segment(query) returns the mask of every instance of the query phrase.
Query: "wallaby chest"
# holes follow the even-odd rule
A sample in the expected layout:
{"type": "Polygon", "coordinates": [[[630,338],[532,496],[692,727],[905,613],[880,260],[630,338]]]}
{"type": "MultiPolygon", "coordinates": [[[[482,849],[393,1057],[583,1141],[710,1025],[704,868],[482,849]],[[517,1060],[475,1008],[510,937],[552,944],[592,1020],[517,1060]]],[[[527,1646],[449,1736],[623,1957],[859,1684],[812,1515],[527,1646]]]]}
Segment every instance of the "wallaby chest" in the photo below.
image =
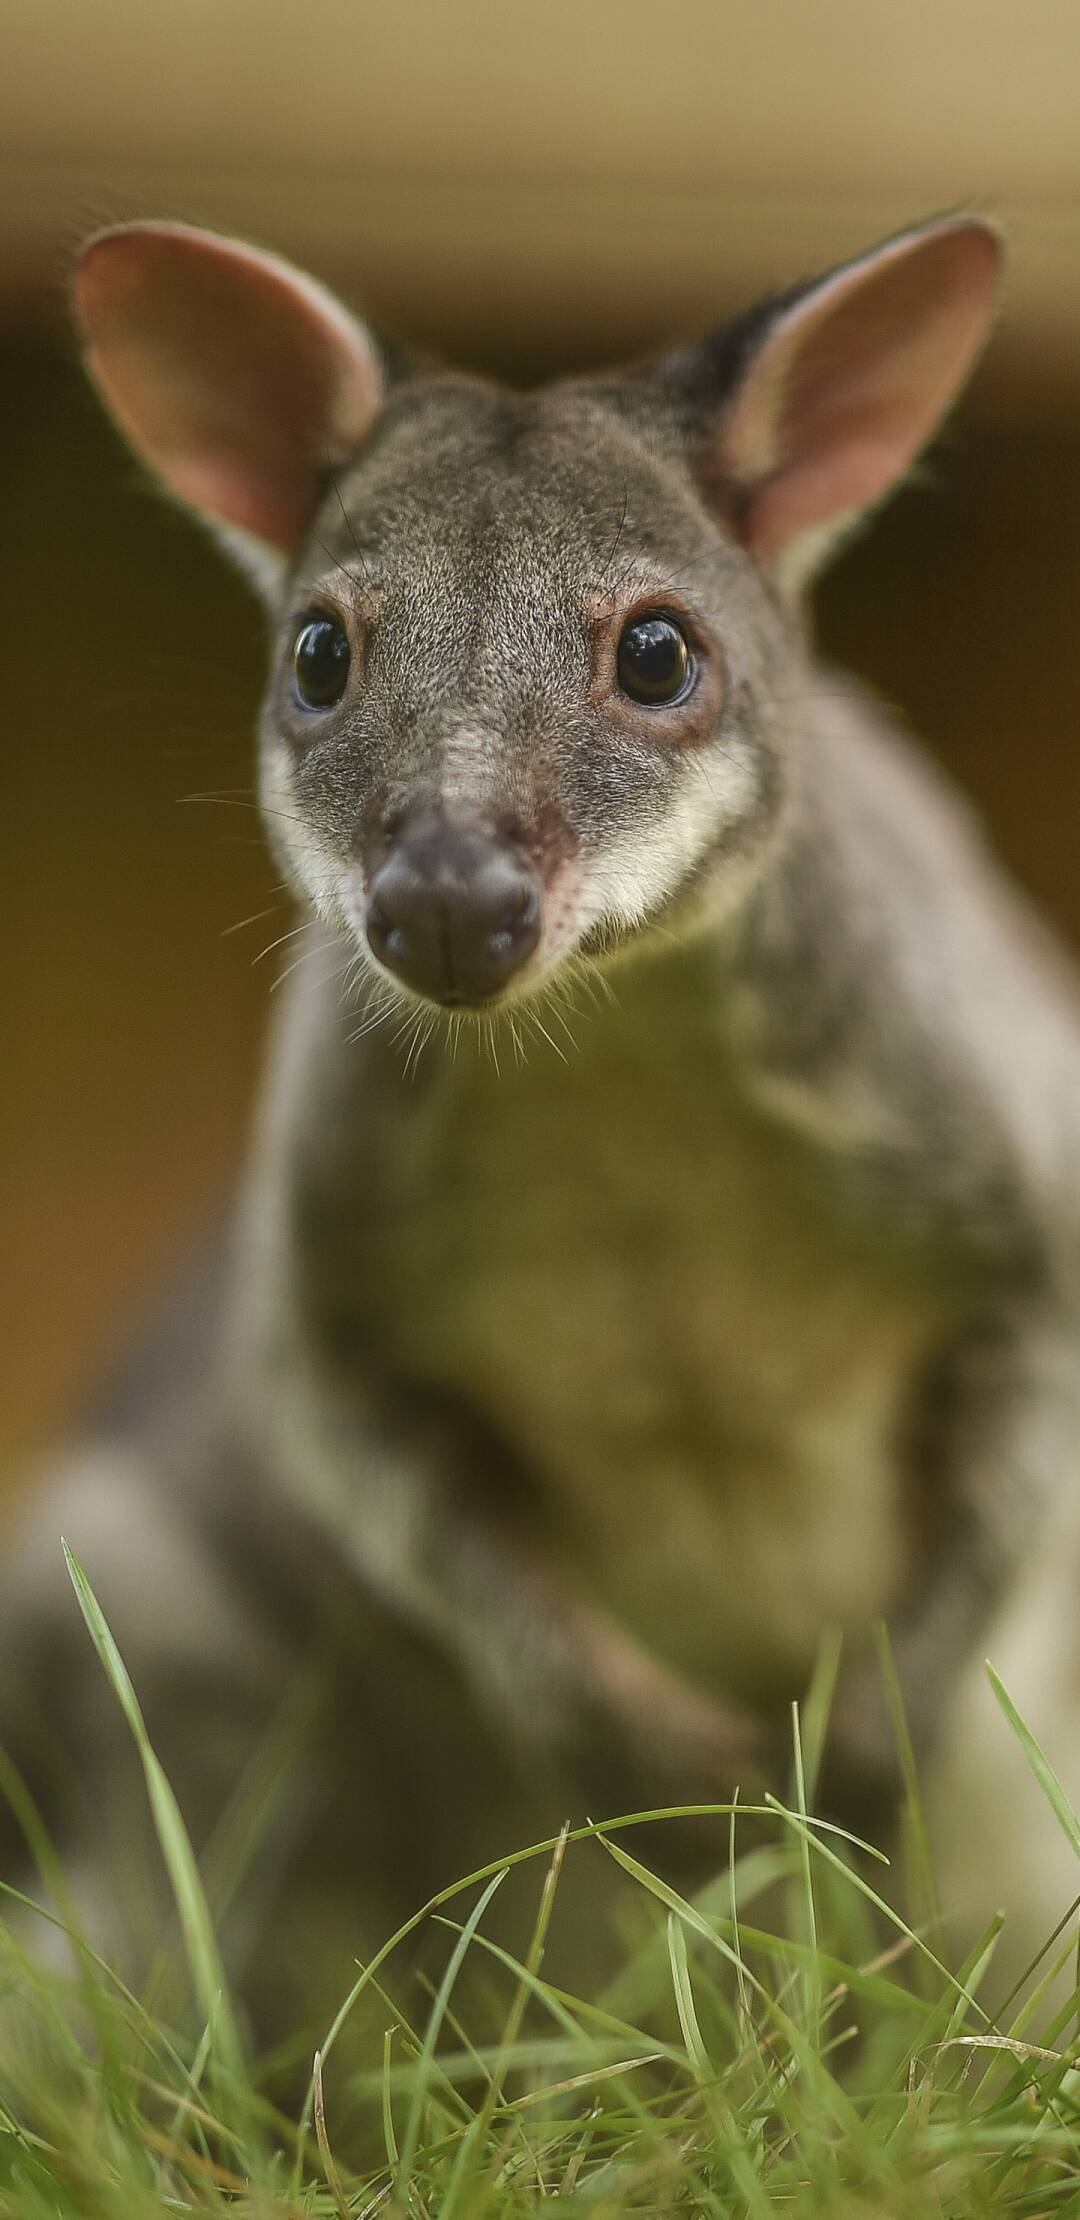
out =
{"type": "Polygon", "coordinates": [[[374,1328],[389,1365],[462,1395],[515,1450],[533,1491],[523,1510],[581,1585],[674,1663],[727,1687],[754,1689],[806,1667],[825,1621],[864,1622],[886,1606],[906,1568],[900,1438],[905,1404],[938,1315],[927,1285],[830,1204],[811,1148],[765,1124],[738,1084],[724,1031],[691,1001],[666,1008],[660,1040],[643,1013],[580,1023],[565,1063],[540,1043],[520,1066],[443,1062],[410,1129],[407,1109],[377,1180],[363,1241],[365,1279],[380,1291],[374,1328]]]}

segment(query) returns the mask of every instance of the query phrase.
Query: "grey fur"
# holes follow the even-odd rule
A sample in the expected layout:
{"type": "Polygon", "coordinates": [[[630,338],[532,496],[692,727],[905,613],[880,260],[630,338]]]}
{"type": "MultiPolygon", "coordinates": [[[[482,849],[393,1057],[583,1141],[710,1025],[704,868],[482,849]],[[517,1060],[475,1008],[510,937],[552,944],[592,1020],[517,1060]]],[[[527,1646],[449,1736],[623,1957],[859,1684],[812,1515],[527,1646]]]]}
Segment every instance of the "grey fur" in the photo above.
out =
{"type": "MultiPolygon", "coordinates": [[[[298,1649],[329,1658],[331,1732],[307,1746],[338,1802],[297,1838],[291,1905],[336,1886],[352,1948],[453,1870],[565,1815],[783,1783],[789,1700],[803,1694],[826,1629],[843,1627],[846,1647],[827,1777],[834,1808],[850,1814],[896,1790],[869,1629],[888,1617],[918,1750],[949,1773],[939,1720],[1025,1581],[1037,1597],[1046,1538],[1070,1527],[1080,1379],[1080,1003],[1065,964],[985,851],[976,825],[908,741],[855,686],[814,664],[797,604],[749,556],[700,479],[699,460],[768,314],[725,348],[522,397],[436,373],[395,386],[363,449],[337,472],[274,601],[277,650],[259,741],[268,837],[303,901],[321,911],[323,954],[297,968],[271,1061],[250,1174],[222,1278],[172,1388],[130,1397],[89,1450],[63,1517],[106,1604],[196,1828],[208,1828],[236,1766],[286,1694],[298,1649]],[[502,829],[540,862],[550,894],[539,965],[491,1025],[402,1002],[363,952],[364,874],[418,807],[502,829]],[[591,680],[589,615],[606,600],[688,604],[715,647],[722,698],[693,740],[620,720],[591,680]],[[290,700],[289,658],[300,614],[313,603],[340,605],[366,634],[362,673],[339,712],[312,725],[290,700]]],[[[97,1784],[123,1761],[59,1572],[57,1501],[47,1496],[7,1573],[3,1639],[13,1665],[49,1667],[47,1713],[76,1740],[97,1784]]],[[[1068,1877],[1039,1850],[1007,1886],[1033,1922],[1064,1909],[1068,1877]]],[[[1048,1730],[1059,1732],[1076,1689],[1065,1673],[1048,1730]]]]}

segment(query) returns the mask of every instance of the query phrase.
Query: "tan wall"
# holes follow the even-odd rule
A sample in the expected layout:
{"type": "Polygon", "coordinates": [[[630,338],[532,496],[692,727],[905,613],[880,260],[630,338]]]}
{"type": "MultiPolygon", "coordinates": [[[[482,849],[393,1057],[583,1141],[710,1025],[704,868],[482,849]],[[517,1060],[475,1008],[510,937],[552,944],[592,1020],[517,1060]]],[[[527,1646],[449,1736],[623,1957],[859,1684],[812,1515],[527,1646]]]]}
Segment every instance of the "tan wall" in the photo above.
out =
{"type": "Polygon", "coordinates": [[[1017,251],[992,391],[1016,365],[1060,396],[1073,389],[1080,318],[1080,11],[1075,0],[864,0],[552,0],[319,0],[307,9],[265,0],[8,0],[0,96],[0,287],[55,285],[65,241],[91,221],[151,209],[234,226],[314,259],[423,335],[527,355],[634,341],[725,309],[740,292],[841,255],[922,213],[973,200],[1006,220],[1017,251]]]}

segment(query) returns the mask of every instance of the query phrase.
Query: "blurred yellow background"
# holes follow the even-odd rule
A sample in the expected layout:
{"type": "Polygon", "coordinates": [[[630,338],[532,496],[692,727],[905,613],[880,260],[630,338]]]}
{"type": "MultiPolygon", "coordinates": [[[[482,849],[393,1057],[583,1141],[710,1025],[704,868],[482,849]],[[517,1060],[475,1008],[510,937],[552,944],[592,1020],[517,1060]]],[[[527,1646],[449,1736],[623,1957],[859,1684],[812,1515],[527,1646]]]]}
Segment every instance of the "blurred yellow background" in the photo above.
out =
{"type": "Polygon", "coordinates": [[[765,0],[658,7],[642,0],[286,5],[280,0],[7,1],[0,23],[0,411],[5,762],[0,828],[5,945],[1,1200],[7,1322],[0,1344],[0,1461],[57,1425],[164,1267],[224,1192],[242,1145],[275,957],[251,961],[287,925],[245,796],[262,649],[259,614],[191,527],[148,495],[82,385],[62,311],[70,249],[89,228],[130,215],[178,216],[237,230],[311,265],[398,334],[516,377],[627,352],[715,321],[750,299],[938,209],[971,204],[1001,217],[1012,264],[999,338],[931,468],[837,569],[819,597],[822,644],[870,676],[968,786],[1016,869],[1080,944],[1080,12],[1075,0],[765,0]]]}

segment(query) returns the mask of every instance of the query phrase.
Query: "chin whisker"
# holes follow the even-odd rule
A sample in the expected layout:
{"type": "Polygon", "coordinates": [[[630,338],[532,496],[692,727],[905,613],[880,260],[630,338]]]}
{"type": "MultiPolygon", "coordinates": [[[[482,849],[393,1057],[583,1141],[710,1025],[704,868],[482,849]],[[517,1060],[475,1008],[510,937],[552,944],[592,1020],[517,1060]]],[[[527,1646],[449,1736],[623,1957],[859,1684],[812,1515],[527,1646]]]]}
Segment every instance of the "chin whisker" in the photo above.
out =
{"type": "Polygon", "coordinates": [[[428,1018],[426,1023],[422,1011],[418,1016],[412,1032],[411,1041],[405,1064],[405,1077],[410,1078],[414,1075],[424,1048],[429,1039],[435,1023],[434,1018],[428,1018]]]}
{"type": "Polygon", "coordinates": [[[599,965],[582,956],[575,955],[568,960],[567,971],[567,984],[581,989],[592,1008],[598,1011],[603,1000],[610,1007],[618,1007],[618,995],[608,975],[599,965]]]}
{"type": "Polygon", "coordinates": [[[252,959],[252,969],[277,949],[310,931],[315,921],[308,919],[281,934],[262,947],[252,959]]]}
{"type": "Polygon", "coordinates": [[[364,993],[361,1022],[345,1036],[347,1046],[351,1046],[375,1031],[394,1017],[402,1015],[407,1007],[406,1001],[389,982],[374,972],[361,952],[350,960],[345,976],[346,984],[343,998],[347,1001],[360,992],[364,993]]]}
{"type": "Polygon", "coordinates": [[[567,1017],[577,1018],[580,1014],[573,999],[573,984],[556,976],[547,990],[546,1005],[553,1022],[557,1023],[574,1051],[578,1053],[579,1043],[567,1017]]]}
{"type": "MultiPolygon", "coordinates": [[[[373,968],[363,952],[353,955],[338,973],[343,1003],[359,1005],[360,1022],[345,1034],[346,1045],[354,1045],[388,1024],[392,1024],[391,1045],[402,1050],[404,1075],[412,1078],[433,1041],[456,1063],[460,1060],[463,1042],[471,1043],[502,1078],[501,1046],[504,1040],[511,1050],[515,1069],[527,1067],[531,1042],[542,1043],[565,1066],[582,1048],[574,1022],[618,1003],[618,995],[595,961],[577,954],[566,956],[553,975],[519,997],[490,1009],[447,1008],[431,1004],[397,988],[373,968]]],[[[289,969],[306,960],[306,953],[289,969]]]]}
{"type": "MultiPolygon", "coordinates": [[[[223,928],[220,937],[230,937],[256,924],[280,915],[287,906],[283,898],[271,902],[268,906],[223,928]]],[[[283,897],[289,892],[284,884],[280,884],[270,891],[283,897]]]]}
{"type": "MultiPolygon", "coordinates": [[[[548,1030],[535,1006],[530,1006],[526,1014],[530,1025],[543,1039],[562,1063],[567,1064],[568,1060],[563,1050],[548,1030]]],[[[572,1046],[576,1047],[576,1043],[570,1035],[572,1046]]]]}
{"type": "MultiPolygon", "coordinates": [[[[270,986],[270,993],[274,994],[297,972],[320,955],[325,957],[329,952],[324,942],[320,940],[312,947],[304,950],[275,977],[270,986]]],[[[340,967],[336,970],[332,967],[322,975],[317,984],[324,985],[341,975],[340,967]]]]}

